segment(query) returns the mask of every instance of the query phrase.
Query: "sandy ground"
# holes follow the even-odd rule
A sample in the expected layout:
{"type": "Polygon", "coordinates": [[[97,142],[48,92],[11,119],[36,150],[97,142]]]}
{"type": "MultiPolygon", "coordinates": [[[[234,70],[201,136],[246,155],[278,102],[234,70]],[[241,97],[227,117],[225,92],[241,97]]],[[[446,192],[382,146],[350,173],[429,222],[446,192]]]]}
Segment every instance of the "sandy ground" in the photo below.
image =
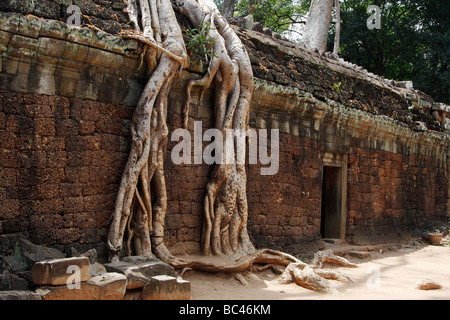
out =
{"type": "MultiPolygon", "coordinates": [[[[336,291],[332,293],[322,294],[306,289],[295,284],[279,284],[279,276],[268,270],[256,273],[247,272],[243,274],[249,284],[243,285],[231,274],[217,274],[194,271],[187,271],[182,277],[191,282],[191,300],[281,300],[304,299],[316,300],[337,299],[355,300],[359,299],[374,300],[382,299],[387,300],[395,299],[400,300],[423,300],[450,299],[450,247],[447,242],[443,245],[438,246],[428,245],[399,245],[383,247],[370,252],[370,257],[364,259],[352,257],[344,253],[344,257],[358,265],[358,268],[331,267],[344,273],[351,279],[353,283],[343,283],[333,280],[329,280],[336,291]],[[415,283],[425,279],[432,279],[444,286],[437,290],[419,290],[414,288],[415,283]]],[[[352,250],[359,250],[356,246],[352,250]]]]}

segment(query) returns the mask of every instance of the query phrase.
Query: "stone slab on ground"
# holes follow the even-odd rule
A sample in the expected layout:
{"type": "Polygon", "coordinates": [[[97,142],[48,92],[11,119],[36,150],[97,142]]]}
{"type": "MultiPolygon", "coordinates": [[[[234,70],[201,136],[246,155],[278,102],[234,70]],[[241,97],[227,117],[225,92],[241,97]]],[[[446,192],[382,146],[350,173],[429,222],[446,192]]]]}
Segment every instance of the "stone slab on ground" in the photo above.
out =
{"type": "Polygon", "coordinates": [[[368,258],[372,257],[371,256],[370,252],[364,251],[349,251],[348,254],[350,256],[361,259],[368,258]]]}
{"type": "Polygon", "coordinates": [[[26,290],[13,290],[11,291],[0,291],[0,300],[41,300],[41,295],[35,292],[26,290]]]}
{"type": "Polygon", "coordinates": [[[106,273],[90,278],[87,285],[97,286],[100,290],[98,300],[122,300],[124,295],[126,291],[127,280],[125,276],[119,273],[106,273]]]}
{"type": "Polygon", "coordinates": [[[166,275],[176,277],[177,275],[175,269],[169,265],[156,258],[136,256],[129,256],[120,261],[103,264],[108,272],[116,272],[124,274],[127,278],[127,289],[143,288],[150,280],[153,276],[166,275]]]}
{"type": "Polygon", "coordinates": [[[97,262],[96,262],[92,264],[89,264],[89,269],[91,277],[101,274],[105,273],[107,272],[105,267],[101,264],[97,262]]]}
{"type": "Polygon", "coordinates": [[[68,283],[70,277],[75,277],[80,282],[88,281],[90,277],[89,266],[89,258],[85,257],[71,257],[73,258],[56,259],[37,262],[31,268],[32,279],[35,284],[42,285],[64,285],[68,283]]]}
{"type": "Polygon", "coordinates": [[[190,282],[182,279],[164,275],[152,277],[142,290],[141,295],[141,300],[190,300],[190,282]]]}
{"type": "Polygon", "coordinates": [[[30,286],[29,282],[25,279],[21,277],[6,270],[4,270],[0,275],[0,291],[6,291],[25,290],[29,290],[30,286]]]}
{"type": "Polygon", "coordinates": [[[41,287],[35,291],[40,294],[43,300],[122,300],[126,290],[127,279],[123,274],[115,273],[105,273],[91,278],[86,282],[75,283],[73,284],[61,286],[55,286],[41,287]]]}

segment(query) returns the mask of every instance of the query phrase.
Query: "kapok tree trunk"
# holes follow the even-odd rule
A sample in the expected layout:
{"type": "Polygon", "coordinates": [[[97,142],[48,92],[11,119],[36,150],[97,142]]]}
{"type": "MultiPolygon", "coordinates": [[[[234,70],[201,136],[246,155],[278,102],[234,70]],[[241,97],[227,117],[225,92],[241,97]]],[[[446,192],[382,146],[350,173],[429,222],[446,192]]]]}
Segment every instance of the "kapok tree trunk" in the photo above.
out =
{"type": "Polygon", "coordinates": [[[306,47],[311,50],[314,49],[318,49],[320,53],[325,52],[327,43],[329,26],[330,24],[332,8],[333,4],[333,0],[312,0],[307,16],[307,21],[305,27],[303,36],[302,41],[306,47]]]}
{"type": "Polygon", "coordinates": [[[340,13],[340,0],[334,0],[336,16],[335,29],[335,35],[333,51],[333,55],[336,57],[338,57],[339,50],[340,44],[340,34],[341,30],[340,13]]]}
{"type": "Polygon", "coordinates": [[[225,18],[228,19],[232,17],[233,17],[235,2],[235,0],[224,0],[223,3],[223,8],[222,13],[225,18]]]}

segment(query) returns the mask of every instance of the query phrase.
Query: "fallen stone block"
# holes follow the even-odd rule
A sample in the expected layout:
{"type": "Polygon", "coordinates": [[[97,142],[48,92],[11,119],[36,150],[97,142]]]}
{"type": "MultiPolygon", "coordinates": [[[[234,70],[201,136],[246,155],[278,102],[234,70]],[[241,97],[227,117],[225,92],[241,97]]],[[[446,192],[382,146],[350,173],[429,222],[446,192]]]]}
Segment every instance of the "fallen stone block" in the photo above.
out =
{"type": "Polygon", "coordinates": [[[0,275],[0,291],[26,290],[30,290],[30,285],[28,281],[25,279],[21,277],[6,270],[4,270],[0,275]]]}
{"type": "Polygon", "coordinates": [[[102,274],[107,272],[105,267],[101,264],[97,262],[96,262],[92,264],[89,264],[90,275],[91,277],[102,274]]]}
{"type": "Polygon", "coordinates": [[[41,295],[35,292],[26,290],[13,290],[11,291],[0,291],[0,300],[41,300],[41,295]]]}
{"type": "Polygon", "coordinates": [[[122,300],[141,300],[141,293],[142,289],[140,288],[138,289],[130,289],[132,290],[127,289],[124,296],[122,300]]]}
{"type": "Polygon", "coordinates": [[[127,289],[131,289],[142,288],[149,282],[152,277],[160,275],[166,275],[176,277],[177,275],[174,268],[158,259],[154,258],[135,256],[129,256],[120,261],[104,264],[105,267],[108,272],[116,272],[124,274],[127,278],[127,289]]]}
{"type": "Polygon", "coordinates": [[[117,273],[106,273],[91,278],[86,282],[77,283],[63,286],[42,287],[36,290],[41,296],[43,300],[122,300],[126,290],[126,285],[127,281],[124,275],[117,273]]]}
{"type": "Polygon", "coordinates": [[[415,289],[422,290],[432,290],[441,289],[442,287],[442,285],[436,281],[435,281],[431,279],[423,279],[425,280],[418,281],[414,286],[415,289]]]}
{"type": "Polygon", "coordinates": [[[152,277],[142,290],[141,295],[141,300],[190,300],[190,282],[180,278],[176,278],[171,276],[162,275],[152,277]]]}
{"type": "Polygon", "coordinates": [[[90,276],[89,267],[89,259],[86,257],[71,257],[73,258],[56,259],[37,262],[31,268],[32,279],[35,284],[42,285],[65,285],[72,280],[70,279],[79,280],[75,282],[83,282],[89,280],[90,276]]]}
{"type": "Polygon", "coordinates": [[[100,289],[99,294],[98,300],[122,300],[126,291],[127,280],[126,276],[118,273],[105,273],[100,275],[90,278],[86,285],[89,286],[96,286],[100,289]]]}
{"type": "Polygon", "coordinates": [[[98,254],[96,249],[95,248],[87,250],[85,253],[80,253],[76,248],[72,247],[69,250],[69,256],[72,257],[88,257],[89,259],[89,263],[92,264],[96,263],[97,261],[98,254]]]}
{"type": "Polygon", "coordinates": [[[53,248],[49,248],[44,246],[36,245],[31,242],[27,240],[22,238],[17,244],[14,250],[13,254],[16,260],[29,270],[34,263],[41,261],[53,259],[60,259],[65,258],[65,255],[58,250],[53,248]]]}
{"type": "Polygon", "coordinates": [[[0,269],[10,271],[11,273],[15,273],[23,271],[27,270],[26,269],[26,265],[23,264],[16,260],[14,256],[1,256],[0,259],[0,269]]]}

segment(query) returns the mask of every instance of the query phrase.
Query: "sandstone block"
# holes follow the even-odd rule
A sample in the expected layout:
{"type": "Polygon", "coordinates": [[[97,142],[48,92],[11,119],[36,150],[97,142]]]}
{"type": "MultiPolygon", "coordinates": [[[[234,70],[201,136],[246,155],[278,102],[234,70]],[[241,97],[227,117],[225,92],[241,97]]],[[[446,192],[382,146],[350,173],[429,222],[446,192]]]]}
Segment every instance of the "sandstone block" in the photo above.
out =
{"type": "Polygon", "coordinates": [[[127,281],[124,275],[117,273],[106,273],[91,278],[86,282],[78,283],[66,286],[55,286],[43,287],[36,290],[41,296],[43,300],[121,300],[125,294],[127,281]]]}
{"type": "Polygon", "coordinates": [[[89,267],[89,259],[86,257],[73,257],[71,258],[57,259],[42,261],[35,263],[31,269],[32,279],[35,284],[42,285],[64,285],[71,281],[68,277],[73,277],[81,282],[88,281],[90,276],[89,267]],[[79,271],[79,274],[74,274],[74,271],[79,271]]]}
{"type": "Polygon", "coordinates": [[[174,268],[158,259],[138,256],[132,256],[130,257],[126,257],[121,261],[109,263],[104,265],[108,272],[116,272],[124,274],[127,278],[127,289],[131,289],[142,288],[150,281],[153,276],[163,275],[167,275],[175,277],[176,275],[174,268]]]}
{"type": "Polygon", "coordinates": [[[10,291],[0,291],[0,300],[41,300],[41,296],[38,294],[32,291],[24,290],[14,290],[10,291]]]}
{"type": "Polygon", "coordinates": [[[142,300],[190,300],[190,282],[182,279],[169,276],[165,275],[161,275],[152,277],[150,281],[146,284],[142,290],[141,295],[142,300]]]}
{"type": "Polygon", "coordinates": [[[124,275],[117,273],[106,273],[90,278],[86,285],[89,286],[95,286],[99,288],[99,293],[98,300],[121,300],[126,292],[127,279],[124,275]]]}

